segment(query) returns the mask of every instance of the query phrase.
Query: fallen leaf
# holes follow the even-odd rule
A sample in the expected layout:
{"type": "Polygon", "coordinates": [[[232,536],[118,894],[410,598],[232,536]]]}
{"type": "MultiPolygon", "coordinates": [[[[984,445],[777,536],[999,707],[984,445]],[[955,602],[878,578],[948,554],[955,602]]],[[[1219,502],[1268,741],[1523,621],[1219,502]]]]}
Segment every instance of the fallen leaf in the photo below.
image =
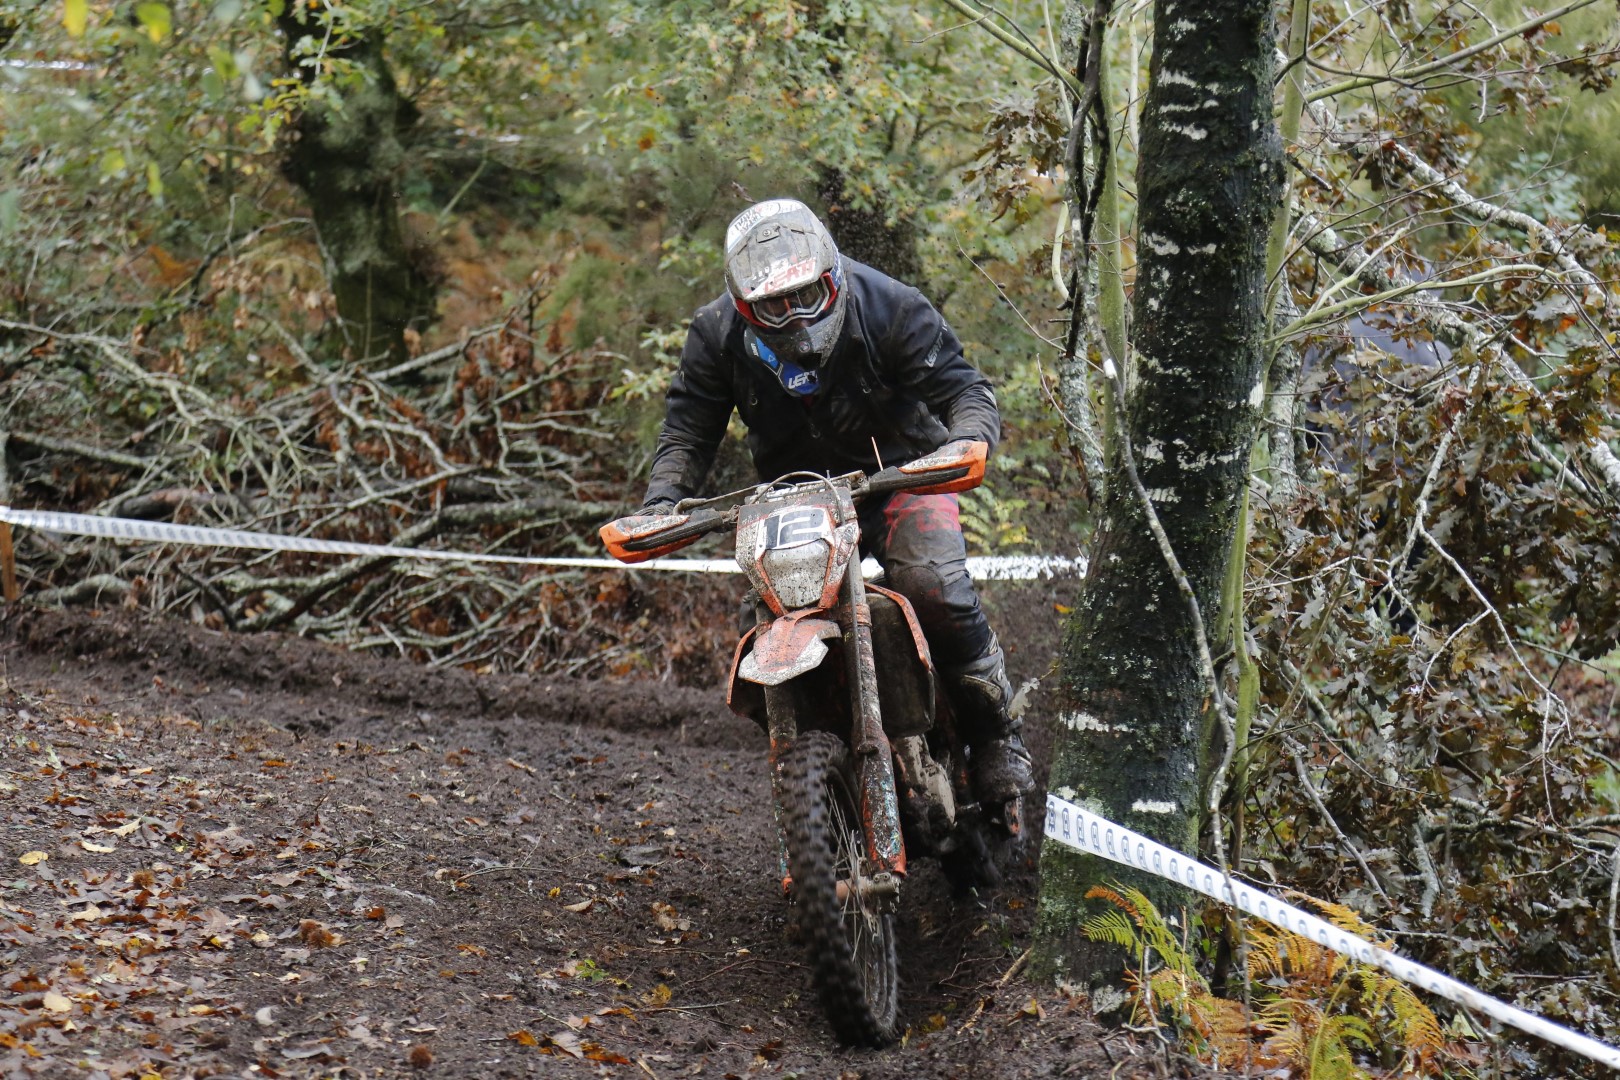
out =
{"type": "Polygon", "coordinates": [[[122,826],[110,830],[111,834],[121,837],[127,837],[137,830],[141,824],[141,820],[138,816],[136,819],[122,826]]]}
{"type": "Polygon", "coordinates": [[[539,1040],[529,1031],[524,1029],[515,1032],[509,1033],[507,1038],[524,1046],[539,1046],[539,1040]]]}
{"type": "Polygon", "coordinates": [[[323,1059],[332,1057],[329,1047],[318,1044],[314,1044],[296,1048],[286,1048],[281,1051],[284,1057],[294,1060],[323,1059]]]}
{"type": "Polygon", "coordinates": [[[32,866],[48,859],[49,855],[45,851],[34,850],[25,853],[19,857],[18,862],[25,866],[32,866]]]}
{"type": "Polygon", "coordinates": [[[575,904],[565,905],[564,910],[576,913],[582,913],[588,911],[594,903],[594,899],[587,899],[575,904]]]}
{"type": "Polygon", "coordinates": [[[655,901],[651,906],[657,925],[664,931],[686,930],[691,928],[690,921],[679,917],[677,910],[670,904],[655,901]]]}
{"type": "Polygon", "coordinates": [[[560,1031],[543,1038],[540,1048],[543,1052],[555,1054],[561,1053],[576,1058],[581,1058],[583,1054],[583,1045],[578,1036],[569,1031],[560,1031]]]}
{"type": "Polygon", "coordinates": [[[609,1064],[630,1064],[629,1059],[619,1054],[607,1050],[599,1044],[587,1042],[582,1044],[583,1055],[586,1059],[609,1064]]]}
{"type": "Polygon", "coordinates": [[[66,997],[53,991],[47,991],[43,997],[43,1005],[46,1010],[53,1012],[64,1013],[72,1010],[72,1002],[66,997]]]}
{"type": "Polygon", "coordinates": [[[316,948],[322,948],[335,946],[342,943],[342,936],[335,933],[314,919],[305,919],[300,921],[298,928],[298,937],[304,944],[316,948]]]}

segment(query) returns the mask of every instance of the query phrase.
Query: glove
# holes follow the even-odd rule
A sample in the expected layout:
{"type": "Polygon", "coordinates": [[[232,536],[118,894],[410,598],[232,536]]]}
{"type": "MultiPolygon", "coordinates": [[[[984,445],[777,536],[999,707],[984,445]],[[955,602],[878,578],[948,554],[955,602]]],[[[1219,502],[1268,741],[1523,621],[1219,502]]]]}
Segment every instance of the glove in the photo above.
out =
{"type": "Polygon", "coordinates": [[[666,499],[659,499],[646,504],[641,509],[641,514],[647,516],[665,516],[674,514],[676,510],[676,502],[666,499]]]}

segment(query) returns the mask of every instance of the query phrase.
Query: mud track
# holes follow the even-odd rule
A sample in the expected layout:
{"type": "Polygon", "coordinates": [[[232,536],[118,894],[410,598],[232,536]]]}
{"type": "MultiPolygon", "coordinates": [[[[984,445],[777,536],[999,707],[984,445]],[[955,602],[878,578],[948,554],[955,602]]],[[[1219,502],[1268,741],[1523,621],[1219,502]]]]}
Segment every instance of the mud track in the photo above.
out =
{"type": "MultiPolygon", "coordinates": [[[[986,1077],[1183,1075],[1183,1066],[1091,1021],[1086,1003],[1011,974],[1029,942],[1035,887],[1033,849],[999,890],[954,900],[932,865],[915,869],[901,912],[904,1044],[880,1053],[839,1049],[819,1012],[778,881],[760,731],[724,710],[721,692],[649,684],[490,676],[354,655],[299,638],[231,635],[129,613],[65,613],[12,607],[0,622],[5,684],[0,819],[0,1076],[100,1077],[629,1076],[986,1077]]],[[[1013,662],[1017,679],[1047,664],[1028,649],[1013,662]]]]}

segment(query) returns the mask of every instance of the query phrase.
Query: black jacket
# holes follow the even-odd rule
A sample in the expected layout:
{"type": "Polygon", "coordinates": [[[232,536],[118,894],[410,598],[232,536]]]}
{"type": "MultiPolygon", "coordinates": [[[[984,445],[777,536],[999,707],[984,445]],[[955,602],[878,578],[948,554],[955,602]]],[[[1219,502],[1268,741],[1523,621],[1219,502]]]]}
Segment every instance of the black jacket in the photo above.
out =
{"type": "Polygon", "coordinates": [[[996,400],[988,380],[965,361],[960,340],[920,291],[845,257],[847,311],[841,337],[821,375],[822,389],[810,400],[788,394],[771,371],[744,351],[746,323],[726,293],[698,310],[693,317],[679,367],[666,396],[666,414],[653,460],[645,505],[695,495],[707,475],[735,407],[748,429],[747,441],[761,479],[771,479],[797,469],[832,475],[878,469],[874,438],[884,465],[902,464],[955,439],[977,439],[995,445],[1001,428],[996,400]]]}

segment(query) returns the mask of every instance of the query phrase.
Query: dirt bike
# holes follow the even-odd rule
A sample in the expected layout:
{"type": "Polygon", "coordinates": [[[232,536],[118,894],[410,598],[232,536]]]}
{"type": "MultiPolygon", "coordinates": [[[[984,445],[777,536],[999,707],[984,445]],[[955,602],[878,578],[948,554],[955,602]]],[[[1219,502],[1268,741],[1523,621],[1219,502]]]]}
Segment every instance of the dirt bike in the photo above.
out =
{"type": "Polygon", "coordinates": [[[754,589],[756,624],[744,633],[733,657],[727,702],[733,711],[761,723],[769,733],[772,794],[782,854],[783,887],[795,904],[820,998],[837,1036],[847,1043],[882,1047],[898,1036],[898,988],[895,916],[909,853],[938,856],[955,882],[993,880],[993,853],[1021,833],[1021,801],[985,808],[973,801],[965,746],[956,733],[917,618],[905,597],[865,579],[861,565],[856,505],[863,499],[892,492],[945,493],[964,491],[982,482],[987,447],[984,443],[954,443],[906,465],[834,477],[802,472],[716,499],[682,501],[670,514],[629,516],[603,526],[600,535],[612,556],[629,564],[670,553],[713,531],[735,529],[737,560],[754,589]]]}

